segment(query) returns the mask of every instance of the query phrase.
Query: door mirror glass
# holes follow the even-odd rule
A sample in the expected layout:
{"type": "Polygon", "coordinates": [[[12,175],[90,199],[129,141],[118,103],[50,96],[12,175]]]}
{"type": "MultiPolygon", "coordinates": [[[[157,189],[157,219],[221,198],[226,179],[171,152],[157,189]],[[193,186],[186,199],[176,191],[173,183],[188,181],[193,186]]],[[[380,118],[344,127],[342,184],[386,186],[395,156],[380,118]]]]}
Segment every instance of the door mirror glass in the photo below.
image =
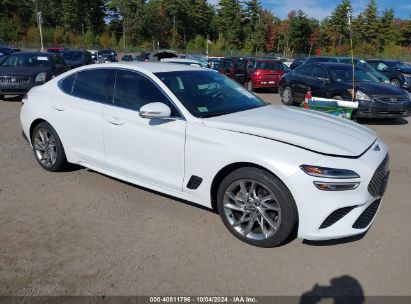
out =
{"type": "Polygon", "coordinates": [[[166,118],[170,117],[171,113],[171,111],[170,107],[163,103],[159,102],[152,102],[154,103],[149,103],[141,107],[139,113],[140,117],[145,118],[151,119],[156,118],[166,118]]]}

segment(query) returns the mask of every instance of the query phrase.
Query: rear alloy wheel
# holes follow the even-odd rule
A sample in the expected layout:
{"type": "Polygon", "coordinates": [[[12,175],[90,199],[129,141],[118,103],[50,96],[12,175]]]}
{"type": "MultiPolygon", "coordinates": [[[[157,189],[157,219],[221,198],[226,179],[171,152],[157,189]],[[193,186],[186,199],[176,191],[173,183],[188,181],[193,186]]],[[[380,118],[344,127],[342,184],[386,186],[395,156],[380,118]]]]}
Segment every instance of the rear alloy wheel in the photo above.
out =
{"type": "Polygon", "coordinates": [[[36,159],[41,166],[46,170],[52,172],[59,171],[65,167],[67,163],[65,153],[63,147],[59,138],[55,130],[51,126],[51,125],[45,122],[40,122],[34,129],[32,137],[32,143],[36,159]]]}
{"type": "Polygon", "coordinates": [[[293,105],[292,91],[290,87],[288,86],[287,86],[283,89],[282,100],[283,104],[288,105],[293,105]]]}
{"type": "Polygon", "coordinates": [[[272,175],[265,171],[257,168],[241,168],[228,175],[222,182],[219,188],[217,197],[218,211],[225,225],[234,236],[249,244],[260,247],[273,247],[283,242],[292,232],[295,226],[297,219],[297,213],[295,203],[293,197],[283,183],[272,175]]]}
{"type": "Polygon", "coordinates": [[[342,96],[338,95],[336,95],[332,97],[332,99],[337,100],[341,100],[342,101],[343,100],[342,96]]]}
{"type": "Polygon", "coordinates": [[[253,92],[254,90],[253,86],[252,81],[248,81],[247,85],[247,89],[249,92],[253,92]]]}
{"type": "Polygon", "coordinates": [[[390,81],[391,85],[399,87],[400,85],[400,81],[399,80],[394,78],[395,79],[393,79],[390,81]]]}

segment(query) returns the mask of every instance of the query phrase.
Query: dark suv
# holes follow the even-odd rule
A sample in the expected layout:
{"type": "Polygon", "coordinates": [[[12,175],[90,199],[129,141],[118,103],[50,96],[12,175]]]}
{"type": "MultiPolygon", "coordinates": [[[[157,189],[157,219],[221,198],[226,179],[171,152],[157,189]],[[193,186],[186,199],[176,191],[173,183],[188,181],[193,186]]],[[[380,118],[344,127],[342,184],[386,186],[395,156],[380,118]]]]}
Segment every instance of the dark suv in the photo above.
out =
{"type": "Polygon", "coordinates": [[[226,57],[222,59],[222,62],[218,69],[219,72],[233,79],[239,83],[243,85],[244,85],[247,79],[247,64],[248,60],[246,58],[238,57],[226,57]]]}
{"type": "Polygon", "coordinates": [[[390,60],[385,60],[373,59],[371,60],[367,60],[368,63],[381,73],[382,73],[388,77],[392,85],[399,86],[407,90],[411,90],[411,65],[404,63],[400,61],[390,60]]]}

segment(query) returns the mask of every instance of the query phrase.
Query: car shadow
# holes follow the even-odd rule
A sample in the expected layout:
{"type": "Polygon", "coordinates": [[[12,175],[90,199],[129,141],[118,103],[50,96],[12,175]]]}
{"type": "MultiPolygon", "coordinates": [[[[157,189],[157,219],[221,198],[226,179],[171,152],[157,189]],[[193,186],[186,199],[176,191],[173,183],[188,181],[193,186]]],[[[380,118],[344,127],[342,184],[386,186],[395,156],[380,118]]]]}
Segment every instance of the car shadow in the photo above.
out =
{"type": "Polygon", "coordinates": [[[299,303],[302,304],[331,303],[327,299],[332,299],[334,304],[360,304],[365,302],[365,298],[363,288],[358,280],[348,275],[343,275],[343,276],[331,279],[330,281],[330,285],[326,286],[322,286],[316,283],[311,290],[302,294],[299,303]]]}
{"type": "Polygon", "coordinates": [[[17,95],[13,96],[9,95],[10,96],[5,95],[2,100],[2,101],[7,102],[21,102],[23,97],[24,96],[17,95]]]}
{"type": "Polygon", "coordinates": [[[368,230],[363,233],[358,235],[348,237],[337,239],[328,240],[320,241],[303,240],[302,244],[306,245],[311,246],[332,246],[341,245],[343,244],[355,242],[360,240],[364,238],[368,231],[368,230]]]}
{"type": "MultiPolygon", "coordinates": [[[[408,124],[408,120],[404,119],[406,118],[400,117],[402,118],[392,119],[360,119],[362,120],[358,122],[361,124],[370,125],[404,125],[408,124]]],[[[409,116],[404,116],[407,117],[409,116]]]]}

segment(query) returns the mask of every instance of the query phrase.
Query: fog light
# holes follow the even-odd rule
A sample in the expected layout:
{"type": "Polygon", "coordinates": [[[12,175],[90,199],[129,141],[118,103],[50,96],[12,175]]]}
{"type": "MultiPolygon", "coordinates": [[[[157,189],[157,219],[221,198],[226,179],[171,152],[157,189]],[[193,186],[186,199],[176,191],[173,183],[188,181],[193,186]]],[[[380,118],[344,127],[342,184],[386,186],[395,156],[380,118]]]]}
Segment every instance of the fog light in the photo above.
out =
{"type": "Polygon", "coordinates": [[[360,182],[351,182],[337,183],[327,182],[313,181],[314,185],[320,190],[327,191],[338,191],[353,190],[357,188],[359,186],[360,182]]]}

